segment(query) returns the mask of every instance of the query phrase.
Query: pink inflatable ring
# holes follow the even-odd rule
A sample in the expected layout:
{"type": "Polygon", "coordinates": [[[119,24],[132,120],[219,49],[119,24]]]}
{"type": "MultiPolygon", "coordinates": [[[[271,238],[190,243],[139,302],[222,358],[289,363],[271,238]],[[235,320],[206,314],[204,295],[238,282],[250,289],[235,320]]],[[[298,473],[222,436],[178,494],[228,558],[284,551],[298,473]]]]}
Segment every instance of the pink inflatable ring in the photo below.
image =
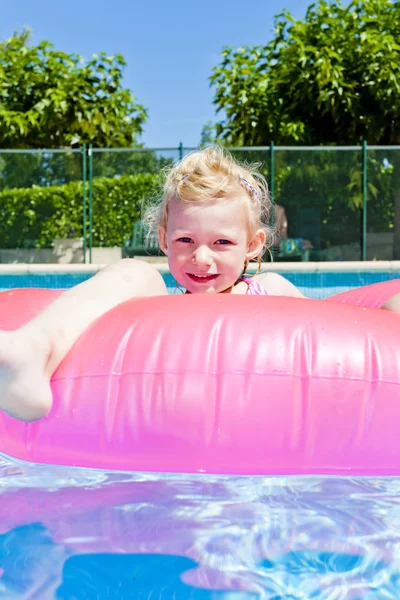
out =
{"type": "MultiPolygon", "coordinates": [[[[52,377],[54,404],[48,417],[30,425],[0,413],[0,452],[16,458],[35,462],[107,469],[164,472],[203,472],[227,474],[315,474],[400,475],[400,315],[356,305],[377,306],[400,289],[399,280],[364,288],[323,301],[276,297],[230,295],[139,298],[123,303],[97,320],[81,337],[52,377]]],[[[24,289],[0,293],[0,329],[14,329],[32,317],[61,292],[41,289],[24,289]]]]}

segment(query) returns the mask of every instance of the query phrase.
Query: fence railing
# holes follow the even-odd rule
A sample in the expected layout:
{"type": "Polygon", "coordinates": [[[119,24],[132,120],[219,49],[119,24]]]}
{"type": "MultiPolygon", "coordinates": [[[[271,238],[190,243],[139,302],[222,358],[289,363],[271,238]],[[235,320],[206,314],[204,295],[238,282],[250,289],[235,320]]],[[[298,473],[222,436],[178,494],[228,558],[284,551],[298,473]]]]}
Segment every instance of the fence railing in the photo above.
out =
{"type": "MultiPolygon", "coordinates": [[[[142,199],[155,197],[159,172],[194,149],[180,144],[174,148],[101,149],[88,146],[72,150],[0,150],[0,262],[17,261],[35,250],[39,261],[40,251],[51,251],[54,261],[61,260],[69,244],[70,258],[82,242],[78,260],[92,262],[94,250],[99,248],[122,247],[132,235],[133,223],[140,218],[142,199]]],[[[293,147],[275,146],[228,148],[236,159],[257,164],[269,183],[272,201],[286,211],[289,238],[308,240],[307,260],[361,260],[400,259],[400,146],[368,146],[366,142],[359,146],[293,147]]],[[[289,244],[284,248],[275,248],[276,259],[305,259],[294,252],[292,257],[289,244]]],[[[273,221],[275,211],[270,212],[273,221]]]]}

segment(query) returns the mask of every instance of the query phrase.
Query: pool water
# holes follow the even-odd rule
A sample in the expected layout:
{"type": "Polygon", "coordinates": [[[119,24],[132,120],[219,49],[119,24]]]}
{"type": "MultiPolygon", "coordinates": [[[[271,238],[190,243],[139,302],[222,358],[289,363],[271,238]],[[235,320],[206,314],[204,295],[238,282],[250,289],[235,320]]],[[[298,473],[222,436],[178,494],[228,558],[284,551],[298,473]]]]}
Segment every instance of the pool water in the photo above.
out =
{"type": "Polygon", "coordinates": [[[279,600],[398,599],[400,595],[400,480],[387,478],[283,477],[248,477],[122,473],[22,464],[0,456],[0,597],[9,599],[147,599],[246,600],[256,598],[279,600]]]}
{"type": "MultiPolygon", "coordinates": [[[[343,271],[333,272],[309,272],[293,271],[282,274],[300,289],[305,296],[312,298],[322,298],[348,290],[352,288],[398,278],[399,272],[375,271],[359,271],[347,272],[343,271]]],[[[93,275],[89,273],[54,273],[6,274],[0,272],[0,290],[24,287],[36,287],[60,289],[74,286],[93,275]]],[[[162,275],[170,293],[181,293],[176,287],[176,283],[171,274],[167,273],[162,275]]]]}

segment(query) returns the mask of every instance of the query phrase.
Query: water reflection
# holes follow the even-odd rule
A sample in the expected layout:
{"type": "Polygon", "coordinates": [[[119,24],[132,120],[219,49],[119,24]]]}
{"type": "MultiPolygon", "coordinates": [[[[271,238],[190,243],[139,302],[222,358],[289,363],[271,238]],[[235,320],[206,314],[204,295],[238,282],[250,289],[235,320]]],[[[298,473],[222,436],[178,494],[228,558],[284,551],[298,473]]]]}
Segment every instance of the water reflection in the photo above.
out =
{"type": "Polygon", "coordinates": [[[239,600],[262,598],[269,600],[340,600],[384,600],[400,598],[400,479],[364,479],[309,477],[251,477],[136,474],[29,465],[0,459],[0,598],[76,599],[113,598],[181,598],[239,600]]]}

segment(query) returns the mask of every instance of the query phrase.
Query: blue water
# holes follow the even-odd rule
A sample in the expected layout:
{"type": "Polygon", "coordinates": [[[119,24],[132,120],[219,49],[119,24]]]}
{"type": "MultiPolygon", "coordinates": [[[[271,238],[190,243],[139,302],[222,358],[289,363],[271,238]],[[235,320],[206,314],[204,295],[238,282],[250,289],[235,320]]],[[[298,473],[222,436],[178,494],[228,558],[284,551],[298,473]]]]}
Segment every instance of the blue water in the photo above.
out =
{"type": "MultiPolygon", "coordinates": [[[[315,298],[322,298],[333,294],[342,292],[355,287],[397,278],[400,274],[383,271],[376,271],[367,272],[363,271],[345,272],[317,272],[313,273],[295,272],[282,273],[308,297],[315,298]]],[[[31,273],[29,274],[0,274],[0,290],[22,287],[63,288],[69,288],[89,278],[92,274],[82,273],[31,273]]],[[[163,276],[170,293],[175,293],[177,284],[170,274],[164,274],[163,276]]]]}
{"type": "Polygon", "coordinates": [[[398,479],[313,477],[243,477],[116,473],[79,469],[22,464],[0,457],[0,597],[8,599],[148,599],[247,600],[257,598],[280,600],[398,599],[400,595],[400,483],[398,479]]]}
{"type": "MultiPolygon", "coordinates": [[[[101,600],[106,599],[173,600],[398,600],[400,596],[400,478],[262,477],[122,473],[26,464],[0,455],[0,598],[39,600],[101,600]]],[[[288,274],[288,278],[310,296],[321,297],[360,285],[386,280],[390,274],[373,273],[288,274]]],[[[70,287],[87,277],[80,275],[32,275],[0,277],[0,287],[70,287]]],[[[166,276],[167,286],[172,290],[175,284],[166,276]]]]}

